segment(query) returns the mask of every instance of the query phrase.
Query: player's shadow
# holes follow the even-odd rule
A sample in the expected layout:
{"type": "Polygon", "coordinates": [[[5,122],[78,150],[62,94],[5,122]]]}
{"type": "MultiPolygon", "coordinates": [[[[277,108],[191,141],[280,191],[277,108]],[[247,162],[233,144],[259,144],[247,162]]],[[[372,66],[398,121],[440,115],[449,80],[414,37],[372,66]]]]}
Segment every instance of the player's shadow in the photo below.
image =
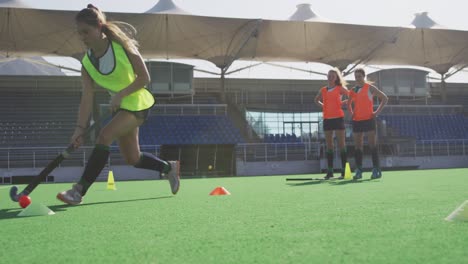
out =
{"type": "Polygon", "coordinates": [[[17,215],[22,211],[16,208],[11,208],[9,209],[1,209],[0,212],[0,220],[10,219],[12,218],[16,218],[17,216],[17,215]]]}
{"type": "Polygon", "coordinates": [[[86,203],[74,206],[75,205],[72,205],[65,204],[50,206],[49,208],[54,211],[65,211],[66,208],[76,207],[80,207],[93,205],[106,204],[124,203],[131,202],[145,201],[152,200],[156,200],[169,198],[173,198],[175,196],[163,196],[159,197],[147,198],[133,199],[127,200],[107,201],[102,202],[86,203]]]}
{"type": "Polygon", "coordinates": [[[293,187],[299,186],[303,186],[314,185],[323,184],[329,182],[326,180],[308,180],[304,181],[297,183],[288,182],[287,184],[293,187]]]}
{"type": "Polygon", "coordinates": [[[305,180],[299,183],[290,183],[292,182],[286,183],[289,185],[293,187],[298,186],[319,185],[317,184],[326,184],[326,183],[331,185],[340,186],[350,184],[364,183],[373,182],[378,182],[378,180],[372,179],[351,180],[339,180],[333,179],[329,180],[321,179],[315,179],[311,180],[305,180]]]}
{"type": "Polygon", "coordinates": [[[376,182],[375,180],[369,179],[363,179],[359,180],[350,180],[334,181],[328,182],[332,185],[337,185],[335,186],[351,184],[365,183],[372,182],[376,182]]]}
{"type": "MultiPolygon", "coordinates": [[[[107,201],[103,202],[87,203],[81,205],[75,206],[68,205],[64,204],[58,205],[48,206],[51,210],[55,212],[60,211],[66,211],[67,208],[74,207],[78,207],[94,205],[103,204],[125,203],[130,202],[136,202],[141,201],[156,200],[168,198],[172,198],[174,196],[164,196],[160,197],[147,198],[133,199],[127,200],[107,201]]],[[[16,208],[10,208],[6,209],[0,209],[0,220],[10,219],[15,218],[25,218],[23,217],[18,217],[18,215],[21,211],[20,209],[16,208]]],[[[35,217],[33,216],[28,216],[31,217],[35,217]]]]}

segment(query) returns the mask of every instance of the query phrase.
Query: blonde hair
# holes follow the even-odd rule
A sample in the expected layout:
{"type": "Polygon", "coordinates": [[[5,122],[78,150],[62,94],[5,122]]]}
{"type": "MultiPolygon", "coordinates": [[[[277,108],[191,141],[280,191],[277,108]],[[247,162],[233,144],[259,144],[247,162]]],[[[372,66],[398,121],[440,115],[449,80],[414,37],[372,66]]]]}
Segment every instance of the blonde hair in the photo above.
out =
{"type": "Polygon", "coordinates": [[[118,21],[107,21],[105,14],[96,7],[91,4],[88,4],[87,8],[82,9],[75,17],[76,22],[81,22],[89,25],[95,27],[101,27],[103,32],[107,37],[110,41],[115,41],[124,47],[126,51],[132,52],[136,52],[138,47],[138,42],[134,38],[137,32],[135,28],[131,25],[127,23],[118,21]]]}
{"type": "Polygon", "coordinates": [[[335,85],[339,85],[344,87],[345,85],[346,87],[347,83],[343,76],[341,72],[338,68],[335,67],[331,69],[330,68],[329,72],[334,72],[337,76],[337,78],[335,82],[335,85]]]}

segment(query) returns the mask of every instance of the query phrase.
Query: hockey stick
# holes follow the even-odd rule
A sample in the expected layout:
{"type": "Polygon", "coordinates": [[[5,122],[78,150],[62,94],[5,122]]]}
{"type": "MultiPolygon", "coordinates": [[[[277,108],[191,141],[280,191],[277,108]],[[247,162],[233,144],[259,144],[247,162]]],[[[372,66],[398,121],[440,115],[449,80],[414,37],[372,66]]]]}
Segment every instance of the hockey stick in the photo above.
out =
{"type": "Polygon", "coordinates": [[[325,181],[327,179],[321,178],[286,178],[286,181],[323,181],[321,180],[325,181]]]}
{"type": "Polygon", "coordinates": [[[286,181],[325,181],[336,180],[340,180],[343,178],[334,177],[332,178],[327,179],[323,178],[286,178],[286,181]]]}
{"type": "MultiPolygon", "coordinates": [[[[25,189],[18,194],[18,187],[13,185],[10,189],[10,197],[13,202],[18,202],[20,197],[22,196],[31,194],[34,189],[43,181],[44,181],[49,174],[57,167],[58,167],[63,160],[69,157],[72,152],[76,150],[76,149],[72,143],[68,147],[53,160],[36,176],[33,179],[25,188],[25,189]]],[[[81,135],[81,137],[87,134],[93,130],[95,126],[96,122],[93,122],[81,135]]]]}

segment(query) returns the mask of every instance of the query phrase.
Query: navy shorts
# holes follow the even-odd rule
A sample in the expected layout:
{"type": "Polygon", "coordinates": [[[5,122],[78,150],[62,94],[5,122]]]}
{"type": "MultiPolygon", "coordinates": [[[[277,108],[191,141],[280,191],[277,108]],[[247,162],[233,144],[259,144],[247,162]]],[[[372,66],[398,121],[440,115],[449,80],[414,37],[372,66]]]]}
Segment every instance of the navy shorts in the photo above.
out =
{"type": "Polygon", "coordinates": [[[352,121],[352,128],[354,133],[367,132],[376,130],[376,123],[374,118],[371,119],[358,121],[352,121]]]}
{"type": "Polygon", "coordinates": [[[124,111],[132,114],[135,115],[136,119],[143,120],[144,123],[146,121],[150,113],[150,108],[148,109],[143,110],[139,111],[132,111],[125,109],[124,109],[121,108],[114,112],[113,112],[112,116],[114,116],[120,111],[124,111]]]}
{"type": "Polygon", "coordinates": [[[344,118],[342,117],[340,118],[324,119],[323,122],[323,127],[324,131],[337,130],[343,130],[345,129],[344,118]]]}

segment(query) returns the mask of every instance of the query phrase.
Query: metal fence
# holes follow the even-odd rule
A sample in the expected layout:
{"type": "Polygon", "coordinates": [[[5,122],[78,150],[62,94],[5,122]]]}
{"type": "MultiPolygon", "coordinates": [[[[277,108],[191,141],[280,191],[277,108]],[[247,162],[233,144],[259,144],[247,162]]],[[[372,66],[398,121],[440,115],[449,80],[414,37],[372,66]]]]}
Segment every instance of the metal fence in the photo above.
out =
{"type": "MultiPolygon", "coordinates": [[[[65,148],[57,147],[20,147],[18,148],[0,148],[0,168],[4,169],[19,168],[43,168],[63,151],[65,148]]],[[[61,167],[74,166],[84,166],[86,163],[94,147],[92,146],[82,146],[60,164],[61,167]]],[[[125,162],[121,156],[117,146],[110,146],[110,154],[108,164],[119,165],[125,164],[125,162]]],[[[142,145],[140,147],[142,151],[149,152],[157,155],[160,150],[160,146],[156,145],[142,145]]]]}
{"type": "Polygon", "coordinates": [[[272,143],[238,144],[236,148],[236,155],[237,159],[245,162],[254,161],[286,161],[309,160],[319,159],[320,155],[320,143],[316,142],[311,143],[272,143]]]}
{"type": "Polygon", "coordinates": [[[405,145],[401,144],[396,146],[396,151],[394,154],[398,156],[453,156],[468,155],[468,139],[460,139],[458,140],[423,140],[417,141],[413,144],[409,144],[405,145]]]}
{"type": "MultiPolygon", "coordinates": [[[[309,142],[305,143],[272,143],[238,144],[236,147],[236,159],[244,162],[261,161],[286,161],[309,160],[316,160],[320,159],[321,153],[321,149],[325,149],[323,143],[317,142],[309,142]]],[[[55,147],[33,147],[29,148],[24,147],[20,148],[0,148],[0,168],[4,169],[19,168],[43,168],[53,159],[64,150],[63,148],[55,147]]],[[[463,156],[468,155],[468,139],[462,139],[460,140],[428,140],[416,141],[415,144],[398,144],[394,146],[393,155],[398,156],[463,156]]],[[[83,146],[69,156],[60,166],[84,166],[93,148],[92,146],[83,146]]],[[[118,146],[111,146],[110,150],[109,165],[122,165],[126,163],[120,155],[118,146]]],[[[161,149],[159,145],[142,145],[140,150],[158,155],[161,149]]]]}
{"type": "Polygon", "coordinates": [[[227,115],[227,104],[156,104],[152,109],[152,114],[169,115],[227,115]]]}

